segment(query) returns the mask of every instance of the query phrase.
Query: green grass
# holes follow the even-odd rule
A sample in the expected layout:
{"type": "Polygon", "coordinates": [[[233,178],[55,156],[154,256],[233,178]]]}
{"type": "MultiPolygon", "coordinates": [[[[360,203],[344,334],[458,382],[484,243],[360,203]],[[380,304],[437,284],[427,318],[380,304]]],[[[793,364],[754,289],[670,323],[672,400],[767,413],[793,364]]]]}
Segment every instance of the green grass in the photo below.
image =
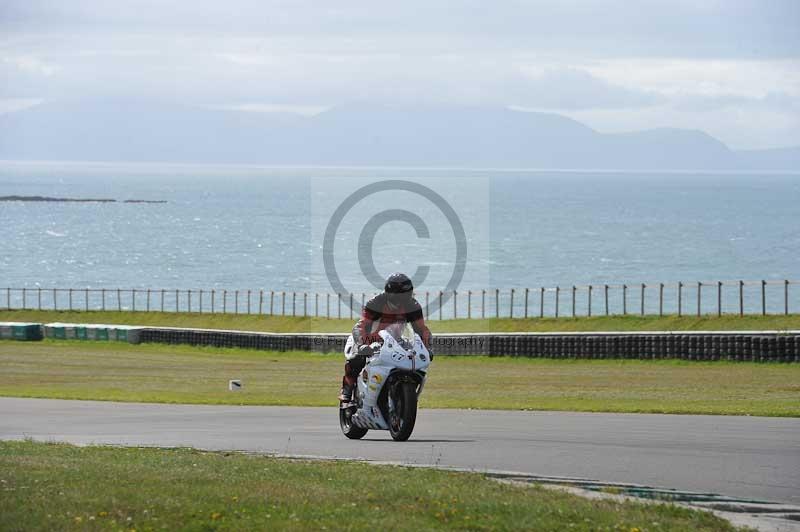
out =
{"type": "MultiPolygon", "coordinates": [[[[422,408],[469,408],[785,416],[800,416],[800,365],[721,362],[610,360],[562,360],[492,357],[458,357],[442,356],[435,358],[421,403],[422,408]]],[[[273,352],[151,344],[131,345],[126,343],[46,340],[41,342],[0,341],[0,395],[7,396],[170,403],[335,406],[343,367],[342,355],[299,352],[273,352]],[[227,392],[228,379],[243,378],[244,391],[227,392]]]]}
{"type": "Polygon", "coordinates": [[[49,530],[318,530],[331,529],[374,530],[380,528],[406,530],[555,530],[632,531],[735,530],[729,523],[711,514],[664,504],[591,500],[539,487],[502,484],[475,474],[342,462],[300,461],[237,454],[141,448],[82,447],[29,442],[0,442],[0,529],[10,531],[49,530]]]}
{"type": "MultiPolygon", "coordinates": [[[[429,325],[434,334],[450,332],[520,332],[619,331],[654,330],[777,330],[800,329],[800,314],[787,315],[749,316],[726,315],[684,316],[603,316],[570,318],[488,319],[430,320],[429,325]]],[[[63,322],[120,324],[228,329],[276,332],[350,332],[355,321],[350,319],[331,319],[306,317],[184,313],[93,311],[61,311],[9,310],[0,311],[0,321],[63,322]]]]}

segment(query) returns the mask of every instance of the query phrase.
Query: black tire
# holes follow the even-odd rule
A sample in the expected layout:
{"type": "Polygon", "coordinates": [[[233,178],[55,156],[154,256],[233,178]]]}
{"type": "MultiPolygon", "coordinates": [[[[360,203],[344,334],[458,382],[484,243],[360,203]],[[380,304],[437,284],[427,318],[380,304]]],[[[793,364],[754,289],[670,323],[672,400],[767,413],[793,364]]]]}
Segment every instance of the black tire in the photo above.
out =
{"type": "Polygon", "coordinates": [[[339,415],[340,426],[343,434],[350,439],[361,439],[369,430],[356,426],[351,423],[351,415],[356,412],[357,408],[355,405],[348,408],[342,408],[342,404],[340,402],[339,415]]]}
{"type": "Polygon", "coordinates": [[[394,382],[392,387],[389,391],[394,405],[394,411],[388,418],[390,436],[396,441],[406,441],[410,436],[413,430],[415,423],[417,411],[417,387],[416,383],[409,381],[394,382]]]}

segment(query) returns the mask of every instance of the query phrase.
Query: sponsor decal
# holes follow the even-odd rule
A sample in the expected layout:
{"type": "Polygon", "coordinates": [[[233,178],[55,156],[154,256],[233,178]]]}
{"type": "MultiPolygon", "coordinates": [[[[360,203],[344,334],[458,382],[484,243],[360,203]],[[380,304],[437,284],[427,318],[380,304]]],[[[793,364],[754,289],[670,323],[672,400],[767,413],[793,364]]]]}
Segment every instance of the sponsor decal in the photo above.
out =
{"type": "Polygon", "coordinates": [[[373,374],[373,378],[377,383],[381,383],[382,381],[382,376],[379,374],[375,374],[374,376],[373,374]]]}

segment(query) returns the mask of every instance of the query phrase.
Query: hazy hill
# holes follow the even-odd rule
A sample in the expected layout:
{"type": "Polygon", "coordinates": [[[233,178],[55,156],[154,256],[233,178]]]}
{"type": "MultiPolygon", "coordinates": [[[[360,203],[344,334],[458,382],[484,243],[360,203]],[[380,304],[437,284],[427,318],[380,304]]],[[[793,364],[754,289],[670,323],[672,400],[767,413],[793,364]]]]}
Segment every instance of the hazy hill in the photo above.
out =
{"type": "Polygon", "coordinates": [[[31,160],[68,160],[341,165],[393,165],[623,169],[800,170],[800,147],[772,150],[732,151],[719,141],[699,130],[658,129],[620,134],[601,134],[574,120],[555,114],[518,112],[500,108],[464,107],[400,107],[357,105],[338,107],[312,117],[275,113],[247,113],[132,100],[107,100],[86,102],[55,102],[0,116],[0,159],[31,160]]]}

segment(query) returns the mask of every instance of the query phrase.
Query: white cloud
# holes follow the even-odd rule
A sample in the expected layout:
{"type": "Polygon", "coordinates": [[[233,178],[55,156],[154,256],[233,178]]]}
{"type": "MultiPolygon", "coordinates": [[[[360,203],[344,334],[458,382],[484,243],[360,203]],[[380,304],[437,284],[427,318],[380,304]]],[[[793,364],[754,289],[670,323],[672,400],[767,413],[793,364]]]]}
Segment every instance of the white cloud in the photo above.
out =
{"type": "Polygon", "coordinates": [[[800,92],[800,2],[783,0],[767,3],[751,0],[732,2],[655,1],[549,2],[539,0],[487,5],[477,0],[441,3],[418,0],[382,5],[364,0],[320,4],[312,0],[249,0],[227,3],[204,0],[164,2],[149,0],[109,3],[102,0],[76,0],[67,4],[43,0],[11,0],[5,4],[0,19],[0,97],[58,99],[127,96],[218,106],[252,112],[301,112],[356,101],[513,106],[564,112],[604,131],[656,126],[699,127],[735,146],[800,143],[790,138],[798,121],[800,92]]]}
{"type": "Polygon", "coordinates": [[[3,114],[22,110],[34,107],[44,102],[44,99],[38,98],[9,98],[7,99],[0,99],[0,114],[3,114]]]}
{"type": "Polygon", "coordinates": [[[3,62],[14,67],[19,70],[27,74],[33,74],[46,77],[50,77],[58,71],[60,68],[37,57],[33,56],[22,55],[20,56],[3,57],[3,62]]]}
{"type": "Polygon", "coordinates": [[[585,66],[586,70],[599,78],[627,87],[656,91],[666,95],[684,94],[688,93],[712,95],[735,94],[752,98],[763,97],[772,92],[782,92],[800,96],[800,59],[782,60],[758,60],[656,59],[629,58],[594,62],[585,66]]]}
{"type": "Polygon", "coordinates": [[[330,106],[326,106],[279,104],[251,103],[245,104],[211,105],[204,106],[211,109],[230,110],[245,112],[272,113],[285,113],[296,114],[304,116],[313,116],[321,113],[330,108],[330,106]]]}

